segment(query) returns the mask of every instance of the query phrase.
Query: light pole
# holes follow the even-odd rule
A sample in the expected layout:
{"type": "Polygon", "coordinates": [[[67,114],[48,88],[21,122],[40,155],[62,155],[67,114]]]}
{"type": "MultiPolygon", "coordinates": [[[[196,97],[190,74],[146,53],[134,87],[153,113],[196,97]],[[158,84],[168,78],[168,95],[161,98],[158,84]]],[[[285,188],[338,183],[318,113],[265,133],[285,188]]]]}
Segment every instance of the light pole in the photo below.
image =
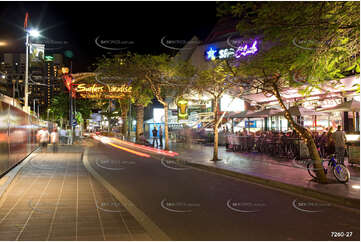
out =
{"type": "Polygon", "coordinates": [[[36,37],[40,36],[40,32],[38,30],[32,29],[31,30],[27,29],[26,30],[26,57],[25,76],[25,87],[24,106],[26,111],[29,111],[28,98],[28,85],[29,59],[29,47],[31,43],[30,42],[30,36],[36,37]]]}
{"type": "MultiPolygon", "coordinates": [[[[36,101],[38,101],[38,99],[33,99],[33,110],[35,114],[35,116],[39,116],[36,114],[36,101]]],[[[38,103],[38,105],[39,105],[39,104],[38,103]]]]}

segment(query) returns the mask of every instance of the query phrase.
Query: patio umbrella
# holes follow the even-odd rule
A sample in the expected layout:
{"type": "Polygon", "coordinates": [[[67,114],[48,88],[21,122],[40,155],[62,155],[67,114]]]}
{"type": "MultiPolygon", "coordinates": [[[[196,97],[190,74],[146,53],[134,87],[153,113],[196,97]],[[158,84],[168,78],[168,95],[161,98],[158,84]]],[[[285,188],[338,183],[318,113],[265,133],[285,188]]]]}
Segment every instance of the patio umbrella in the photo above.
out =
{"type": "Polygon", "coordinates": [[[352,101],[348,101],[335,106],[336,107],[326,108],[319,110],[321,112],[360,112],[360,102],[359,102],[355,100],[350,100],[352,101]]]}

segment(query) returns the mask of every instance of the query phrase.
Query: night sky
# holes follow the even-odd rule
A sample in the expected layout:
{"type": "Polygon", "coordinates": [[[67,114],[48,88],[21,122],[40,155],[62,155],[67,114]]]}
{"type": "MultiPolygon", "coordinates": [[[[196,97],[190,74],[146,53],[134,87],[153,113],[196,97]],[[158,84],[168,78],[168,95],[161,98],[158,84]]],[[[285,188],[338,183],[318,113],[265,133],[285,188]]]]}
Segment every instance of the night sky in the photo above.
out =
{"type": "Polygon", "coordinates": [[[177,52],[161,45],[161,40],[164,36],[164,42],[173,47],[179,47],[196,34],[201,40],[209,34],[217,21],[216,12],[216,2],[0,2],[0,41],[5,40],[12,45],[5,47],[0,47],[0,53],[24,51],[24,32],[23,28],[25,13],[29,11],[31,26],[35,26],[42,30],[42,41],[46,41],[52,52],[62,53],[66,50],[72,50],[74,54],[73,61],[73,72],[88,71],[90,65],[94,62],[96,57],[104,55],[129,51],[154,54],[163,53],[174,54],[177,52]],[[99,47],[95,42],[96,38],[99,45],[117,50],[109,50],[99,47]]]}

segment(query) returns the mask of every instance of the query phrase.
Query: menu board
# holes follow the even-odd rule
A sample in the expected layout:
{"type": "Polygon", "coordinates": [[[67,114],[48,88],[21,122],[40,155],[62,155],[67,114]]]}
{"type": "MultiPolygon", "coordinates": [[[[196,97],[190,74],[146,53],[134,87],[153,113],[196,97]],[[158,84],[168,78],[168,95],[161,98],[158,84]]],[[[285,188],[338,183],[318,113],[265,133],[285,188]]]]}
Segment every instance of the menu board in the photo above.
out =
{"type": "Polygon", "coordinates": [[[350,163],[358,163],[359,165],[360,161],[360,146],[358,145],[349,145],[348,148],[348,158],[350,163]]]}

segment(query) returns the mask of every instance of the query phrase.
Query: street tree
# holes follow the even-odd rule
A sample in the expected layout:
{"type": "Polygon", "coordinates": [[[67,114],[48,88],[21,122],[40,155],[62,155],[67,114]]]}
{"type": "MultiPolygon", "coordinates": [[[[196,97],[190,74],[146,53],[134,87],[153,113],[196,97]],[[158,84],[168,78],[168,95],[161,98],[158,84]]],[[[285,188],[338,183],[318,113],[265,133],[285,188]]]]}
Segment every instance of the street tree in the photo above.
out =
{"type": "Polygon", "coordinates": [[[136,113],[136,140],[138,143],[141,132],[143,134],[144,112],[144,108],[148,106],[153,98],[153,94],[148,83],[144,78],[143,73],[139,71],[139,63],[135,55],[128,53],[123,55],[117,55],[101,59],[98,60],[96,72],[97,71],[102,83],[106,82],[106,80],[116,80],[116,84],[125,84],[132,87],[131,95],[123,98],[125,99],[119,99],[120,109],[123,121],[123,134],[127,134],[128,122],[128,114],[130,103],[134,104],[136,113]]]}
{"type": "Polygon", "coordinates": [[[174,99],[185,91],[184,86],[179,84],[185,82],[187,76],[191,77],[192,69],[188,64],[181,62],[175,62],[170,56],[165,54],[159,55],[144,55],[134,54],[132,58],[133,60],[133,67],[131,73],[139,79],[141,80],[145,80],[147,84],[156,98],[164,107],[164,120],[165,126],[164,130],[165,144],[165,149],[169,151],[168,115],[169,100],[174,99]]]}
{"type": "Polygon", "coordinates": [[[285,112],[285,117],[294,129],[307,144],[311,158],[314,162],[318,179],[322,184],[327,182],[322,166],[320,157],[310,131],[293,120],[281,94],[285,88],[301,86],[305,87],[303,91],[303,95],[307,95],[315,88],[321,88],[325,84],[332,84],[331,80],[338,80],[346,76],[359,74],[360,19],[359,2],[249,2],[233,4],[220,5],[220,14],[230,14],[241,19],[236,28],[244,38],[257,38],[260,44],[258,54],[249,58],[240,58],[238,68],[243,75],[239,76],[237,81],[240,85],[255,89],[261,90],[267,95],[272,95],[276,97],[281,107],[285,112]]]}
{"type": "MultiPolygon", "coordinates": [[[[225,110],[221,116],[219,110],[220,99],[221,99],[223,95],[229,92],[233,93],[236,86],[235,82],[231,80],[237,77],[238,69],[228,60],[211,60],[207,68],[205,69],[198,70],[195,76],[195,80],[192,84],[191,88],[200,94],[210,96],[213,102],[213,106],[214,120],[213,124],[214,136],[214,142],[213,157],[212,161],[218,161],[218,132],[219,126],[223,119],[226,113],[225,110]]],[[[241,93],[237,93],[238,96],[241,93]]]]}

